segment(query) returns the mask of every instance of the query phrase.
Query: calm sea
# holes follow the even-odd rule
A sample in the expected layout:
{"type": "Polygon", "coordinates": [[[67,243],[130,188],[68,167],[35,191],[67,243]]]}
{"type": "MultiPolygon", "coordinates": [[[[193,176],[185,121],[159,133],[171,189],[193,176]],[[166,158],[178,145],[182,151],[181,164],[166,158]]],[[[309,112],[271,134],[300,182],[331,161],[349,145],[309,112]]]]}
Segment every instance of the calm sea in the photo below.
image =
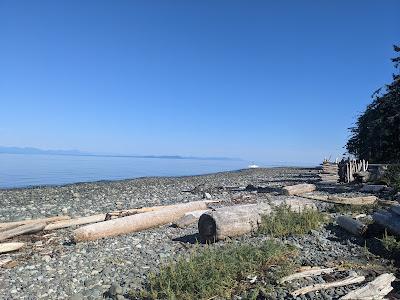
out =
{"type": "Polygon", "coordinates": [[[172,176],[195,175],[246,168],[249,163],[244,161],[236,160],[206,160],[184,159],[113,157],[87,156],[45,155],[11,154],[0,154],[0,188],[21,187],[40,185],[57,185],[80,182],[104,180],[113,180],[133,178],[148,176],[172,176]]]}

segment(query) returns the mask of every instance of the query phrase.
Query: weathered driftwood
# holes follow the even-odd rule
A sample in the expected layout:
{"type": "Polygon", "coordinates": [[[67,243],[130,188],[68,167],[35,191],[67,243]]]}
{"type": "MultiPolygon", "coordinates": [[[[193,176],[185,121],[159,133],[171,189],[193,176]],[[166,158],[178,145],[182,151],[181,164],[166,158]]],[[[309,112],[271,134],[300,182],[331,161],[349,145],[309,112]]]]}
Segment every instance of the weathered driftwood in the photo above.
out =
{"type": "Polygon", "coordinates": [[[139,213],[154,211],[162,209],[169,207],[172,207],[172,205],[168,206],[159,206],[139,208],[125,210],[108,213],[99,214],[85,217],[81,217],[52,223],[47,225],[44,230],[48,231],[49,230],[59,229],[73,226],[82,225],[100,222],[105,221],[109,219],[114,219],[120,217],[131,215],[139,213]]]}
{"type": "Polygon", "coordinates": [[[39,223],[50,223],[65,220],[67,220],[71,218],[68,216],[54,216],[56,217],[52,217],[37,219],[33,219],[18,221],[12,222],[8,222],[0,223],[0,228],[3,229],[9,229],[14,228],[17,226],[30,224],[39,223]]]}
{"type": "Polygon", "coordinates": [[[338,216],[336,220],[337,224],[344,229],[349,232],[355,235],[359,236],[363,236],[367,230],[368,226],[359,221],[347,216],[338,216]]]}
{"type": "Polygon", "coordinates": [[[10,225],[6,227],[0,227],[0,233],[6,231],[17,227],[21,225],[10,225]]]}
{"type": "MultiPolygon", "coordinates": [[[[289,207],[291,211],[300,213],[301,212],[306,209],[317,210],[317,207],[314,201],[310,201],[309,199],[301,199],[287,198],[281,203],[289,207]]],[[[271,201],[271,204],[274,204],[275,202],[276,201],[271,201]]]]}
{"type": "Polygon", "coordinates": [[[223,207],[202,215],[201,216],[198,223],[198,228],[200,236],[204,239],[210,241],[222,240],[230,237],[239,236],[257,230],[261,221],[261,216],[264,214],[270,214],[272,210],[269,204],[251,204],[247,205],[242,205],[223,207]]]}
{"type": "Polygon", "coordinates": [[[13,260],[10,258],[3,258],[5,259],[0,259],[0,267],[2,267],[2,266],[7,264],[11,262],[13,260]]]}
{"type": "Polygon", "coordinates": [[[364,192],[377,193],[383,190],[388,186],[384,185],[364,185],[360,190],[360,192],[364,192]]]}
{"type": "Polygon", "coordinates": [[[14,251],[18,250],[24,246],[25,244],[26,243],[18,242],[12,242],[10,243],[0,243],[0,254],[14,251]]]}
{"type": "Polygon", "coordinates": [[[375,299],[377,300],[384,299],[385,296],[393,290],[391,283],[396,279],[394,275],[386,273],[379,276],[370,282],[366,285],[349,293],[341,298],[343,300],[364,300],[375,299]]]}
{"type": "Polygon", "coordinates": [[[377,201],[377,197],[375,196],[350,197],[333,196],[319,195],[307,195],[303,194],[299,197],[320,201],[338,204],[355,205],[372,205],[376,203],[377,201]]]}
{"type": "Polygon", "coordinates": [[[176,221],[180,218],[187,212],[207,209],[208,204],[216,201],[195,201],[176,205],[156,211],[142,213],[107,221],[88,225],[82,227],[74,230],[73,237],[76,242],[92,240],[135,232],[155,227],[176,221]]]}
{"type": "Polygon", "coordinates": [[[279,283],[283,283],[289,281],[295,280],[301,278],[313,276],[317,276],[318,275],[331,273],[335,270],[332,268],[310,267],[304,268],[304,266],[301,271],[284,277],[279,280],[279,283]]]}
{"type": "Polygon", "coordinates": [[[287,195],[299,195],[304,193],[311,192],[316,190],[316,186],[313,184],[296,184],[298,185],[286,186],[282,188],[284,194],[287,195]]]}
{"type": "Polygon", "coordinates": [[[392,233],[397,235],[400,236],[400,216],[395,213],[391,211],[384,210],[380,210],[376,212],[375,212],[372,217],[375,222],[386,228],[392,233]]]}
{"type": "Polygon", "coordinates": [[[174,223],[175,226],[180,228],[184,228],[188,226],[197,222],[202,214],[209,212],[209,210],[198,210],[196,211],[185,213],[186,214],[174,223]]]}
{"type": "Polygon", "coordinates": [[[16,228],[5,231],[1,233],[0,234],[0,241],[1,241],[14,237],[25,234],[35,233],[40,231],[43,230],[46,225],[46,223],[32,223],[34,224],[30,224],[22,225],[16,228]]]}
{"type": "Polygon", "coordinates": [[[392,205],[390,208],[390,210],[399,216],[400,219],[400,205],[398,204],[394,204],[396,205],[392,205]]]}
{"type": "Polygon", "coordinates": [[[339,287],[362,282],[366,279],[365,278],[364,276],[359,276],[353,275],[355,276],[349,276],[344,279],[332,282],[320,284],[316,284],[304,287],[294,291],[290,294],[294,297],[298,297],[297,296],[306,294],[310,292],[337,287],[339,287]]]}

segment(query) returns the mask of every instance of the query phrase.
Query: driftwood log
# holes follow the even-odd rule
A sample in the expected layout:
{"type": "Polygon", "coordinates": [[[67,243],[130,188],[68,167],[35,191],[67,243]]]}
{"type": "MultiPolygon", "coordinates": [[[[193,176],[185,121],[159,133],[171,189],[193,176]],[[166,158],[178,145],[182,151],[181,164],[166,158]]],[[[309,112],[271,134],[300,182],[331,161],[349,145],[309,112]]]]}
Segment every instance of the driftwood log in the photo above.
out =
{"type": "Polygon", "coordinates": [[[377,223],[386,228],[392,233],[397,235],[400,236],[400,216],[395,213],[391,211],[383,210],[379,210],[373,214],[373,220],[377,223]]]}
{"type": "Polygon", "coordinates": [[[372,205],[376,203],[377,201],[377,197],[375,196],[350,197],[333,196],[319,195],[307,195],[303,194],[298,196],[308,199],[314,200],[331,203],[337,204],[356,205],[372,205]]]}
{"type": "Polygon", "coordinates": [[[38,223],[46,223],[46,224],[59,221],[71,219],[70,218],[69,216],[54,216],[56,217],[52,217],[37,219],[33,219],[18,221],[12,222],[8,222],[0,223],[0,228],[3,229],[11,229],[21,225],[24,225],[38,223]]]}
{"type": "Polygon", "coordinates": [[[316,190],[316,186],[313,184],[298,184],[296,185],[286,186],[282,188],[283,192],[283,194],[288,195],[299,195],[304,193],[311,192],[316,190]]]}
{"type": "Polygon", "coordinates": [[[12,259],[11,258],[7,258],[1,259],[0,257],[0,267],[1,267],[8,264],[8,263],[12,262],[12,259]]]}
{"type": "Polygon", "coordinates": [[[379,192],[383,190],[388,186],[384,185],[365,185],[359,190],[362,192],[378,193],[379,192]]]}
{"type": "Polygon", "coordinates": [[[399,216],[400,219],[400,205],[398,204],[394,204],[396,205],[392,205],[390,208],[390,210],[399,216]]]}
{"type": "Polygon", "coordinates": [[[396,279],[394,275],[386,273],[379,276],[370,282],[366,285],[356,290],[352,291],[340,299],[345,300],[362,300],[375,299],[377,300],[384,299],[385,296],[393,290],[391,283],[396,279]]]}
{"type": "Polygon", "coordinates": [[[18,242],[13,242],[11,243],[1,243],[0,246],[0,254],[5,253],[6,253],[18,250],[24,246],[25,244],[26,243],[18,242]]]}
{"type": "Polygon", "coordinates": [[[328,274],[333,272],[335,270],[332,268],[310,267],[302,267],[300,271],[296,273],[284,277],[279,280],[279,283],[283,283],[285,282],[307,277],[315,276],[323,274],[328,274]]]}
{"type": "Polygon", "coordinates": [[[317,290],[327,289],[331,288],[344,286],[362,282],[365,280],[365,276],[352,275],[354,276],[349,276],[344,279],[327,283],[317,284],[312,285],[301,288],[291,293],[292,296],[295,297],[306,294],[310,292],[319,291],[317,290]]]}
{"type": "Polygon", "coordinates": [[[175,226],[181,228],[185,228],[188,226],[197,222],[202,214],[209,212],[209,210],[198,210],[196,211],[185,213],[186,214],[174,223],[175,226]]]}
{"type": "Polygon", "coordinates": [[[198,228],[200,236],[205,240],[210,241],[224,240],[229,237],[239,236],[257,230],[261,222],[261,216],[264,214],[270,214],[272,210],[270,205],[266,204],[250,204],[248,205],[242,205],[223,207],[202,215],[201,216],[198,222],[198,228]]]}
{"type": "Polygon", "coordinates": [[[142,213],[116,219],[98,223],[87,225],[73,231],[73,238],[76,242],[92,240],[135,232],[155,227],[176,221],[180,218],[187,212],[207,209],[207,205],[216,201],[196,201],[187,203],[179,204],[156,211],[142,213]]]}
{"type": "Polygon", "coordinates": [[[0,241],[3,241],[7,239],[15,237],[20,235],[27,234],[35,233],[43,230],[46,225],[46,223],[34,223],[32,224],[28,224],[19,226],[19,227],[8,230],[1,233],[0,234],[0,241]]]}
{"type": "Polygon", "coordinates": [[[336,218],[336,223],[341,227],[354,235],[359,236],[363,236],[367,230],[368,226],[359,221],[347,216],[340,216],[336,218]]]}
{"type": "Polygon", "coordinates": [[[155,211],[170,207],[173,207],[173,204],[168,206],[159,206],[139,208],[125,210],[108,213],[99,214],[85,217],[81,217],[62,221],[55,222],[47,225],[44,229],[46,231],[74,226],[95,223],[105,221],[109,219],[113,219],[130,215],[146,212],[155,211]]]}

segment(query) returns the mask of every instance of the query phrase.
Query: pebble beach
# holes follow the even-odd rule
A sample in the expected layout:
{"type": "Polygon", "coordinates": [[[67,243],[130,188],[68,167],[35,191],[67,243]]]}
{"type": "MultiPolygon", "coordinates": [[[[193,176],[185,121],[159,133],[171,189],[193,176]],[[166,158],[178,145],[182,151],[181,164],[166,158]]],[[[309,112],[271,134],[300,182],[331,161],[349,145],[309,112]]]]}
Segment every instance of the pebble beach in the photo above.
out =
{"type": "MultiPolygon", "coordinates": [[[[72,228],[68,228],[19,237],[13,240],[26,242],[27,246],[15,253],[2,254],[1,258],[10,258],[13,262],[0,269],[0,299],[129,299],[129,291],[141,288],[149,272],[156,272],[161,265],[189,253],[193,247],[202,247],[196,244],[197,224],[182,229],[168,225],[126,235],[75,244],[71,239],[72,228]]],[[[126,209],[189,202],[203,199],[206,193],[213,199],[221,201],[219,205],[230,205],[244,203],[261,203],[283,198],[279,191],[282,186],[300,183],[318,183],[318,170],[314,168],[258,168],[197,176],[175,177],[151,177],[128,180],[81,183],[62,186],[49,186],[0,190],[0,222],[4,222],[64,215],[75,217],[126,209]]],[[[334,276],[344,277],[355,271],[370,280],[382,272],[395,270],[390,261],[367,252],[355,237],[348,237],[340,229],[333,226],[326,226],[302,236],[288,236],[281,241],[292,245],[300,251],[297,260],[300,265],[317,266],[328,266],[351,265],[355,267],[334,276]]],[[[289,294],[289,287],[277,288],[271,295],[265,295],[265,299],[337,299],[363,284],[356,284],[308,294],[294,298],[289,294]]],[[[232,240],[215,243],[212,247],[220,247],[227,243],[260,243],[269,237],[249,234],[232,240]]],[[[292,289],[327,280],[322,275],[297,281],[292,289]]],[[[358,193],[345,187],[322,186],[320,191],[328,193],[358,193]]],[[[322,210],[329,211],[329,204],[320,204],[322,210]]],[[[330,212],[334,218],[336,212],[330,212]]]]}

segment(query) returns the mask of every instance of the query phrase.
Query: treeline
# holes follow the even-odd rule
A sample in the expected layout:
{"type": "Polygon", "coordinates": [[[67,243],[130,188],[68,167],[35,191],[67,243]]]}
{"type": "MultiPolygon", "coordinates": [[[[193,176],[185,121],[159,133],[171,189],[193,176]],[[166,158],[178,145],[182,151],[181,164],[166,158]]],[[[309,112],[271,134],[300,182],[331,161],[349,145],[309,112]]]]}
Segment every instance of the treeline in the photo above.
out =
{"type": "Polygon", "coordinates": [[[396,53],[396,57],[392,59],[395,69],[393,76],[393,82],[375,92],[372,97],[373,99],[372,103],[368,105],[364,113],[359,116],[354,127],[350,128],[351,136],[347,143],[346,148],[349,153],[354,155],[358,158],[367,160],[371,163],[400,163],[400,76],[399,72],[400,60],[400,46],[393,46],[396,53]]]}

